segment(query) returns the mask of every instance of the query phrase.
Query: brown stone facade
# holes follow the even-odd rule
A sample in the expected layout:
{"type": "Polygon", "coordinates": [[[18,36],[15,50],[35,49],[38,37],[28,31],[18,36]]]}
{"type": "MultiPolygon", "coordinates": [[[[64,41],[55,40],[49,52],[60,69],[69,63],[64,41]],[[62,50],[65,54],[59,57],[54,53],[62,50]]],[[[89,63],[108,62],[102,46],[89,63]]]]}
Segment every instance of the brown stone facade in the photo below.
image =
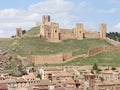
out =
{"type": "Polygon", "coordinates": [[[50,64],[61,63],[67,60],[68,59],[72,58],[72,53],[63,53],[61,54],[46,55],[31,55],[27,57],[27,59],[30,63],[39,64],[44,64],[49,63],[50,64]]]}
{"type": "Polygon", "coordinates": [[[20,28],[16,28],[16,36],[18,37],[22,37],[22,29],[20,28]]]}
{"type": "Polygon", "coordinates": [[[88,55],[91,56],[101,53],[105,51],[109,51],[113,50],[118,49],[120,48],[120,46],[108,46],[104,47],[98,47],[88,51],[88,55]]]}
{"type": "Polygon", "coordinates": [[[42,18],[43,23],[45,24],[50,22],[50,16],[48,15],[44,15],[42,18]]]}
{"type": "Polygon", "coordinates": [[[59,40],[59,24],[57,23],[51,23],[51,31],[52,29],[51,35],[52,39],[56,39],[59,40]]]}
{"type": "Polygon", "coordinates": [[[95,87],[95,81],[96,75],[84,75],[85,82],[84,87],[85,85],[85,90],[96,90],[95,87]]]}
{"type": "Polygon", "coordinates": [[[79,39],[83,39],[83,37],[84,25],[82,23],[78,23],[76,26],[75,30],[76,38],[79,39]]]}
{"type": "Polygon", "coordinates": [[[100,38],[100,34],[97,32],[95,32],[91,30],[84,30],[83,37],[88,39],[89,38],[100,38]]]}
{"type": "Polygon", "coordinates": [[[75,39],[76,37],[76,36],[73,29],[60,29],[60,31],[61,37],[60,35],[61,39],[62,40],[71,39],[75,39]]]}
{"type": "Polygon", "coordinates": [[[100,24],[100,34],[99,32],[95,32],[91,30],[84,30],[84,24],[82,23],[77,23],[75,27],[72,29],[60,29],[59,27],[59,23],[54,23],[50,21],[50,17],[49,15],[45,15],[43,16],[43,20],[40,24],[40,22],[38,23],[37,21],[36,25],[38,26],[39,24],[40,28],[40,36],[47,37],[45,38],[50,39],[51,42],[53,40],[54,42],[55,39],[60,40],[72,39],[76,39],[81,40],[85,38],[100,38],[105,39],[106,37],[106,24],[100,24]]]}
{"type": "Polygon", "coordinates": [[[91,50],[88,51],[88,55],[90,56],[95,55],[104,51],[104,47],[98,47],[96,48],[95,48],[91,50]]]}
{"type": "Polygon", "coordinates": [[[106,24],[100,24],[100,38],[105,39],[106,37],[106,24]]]}

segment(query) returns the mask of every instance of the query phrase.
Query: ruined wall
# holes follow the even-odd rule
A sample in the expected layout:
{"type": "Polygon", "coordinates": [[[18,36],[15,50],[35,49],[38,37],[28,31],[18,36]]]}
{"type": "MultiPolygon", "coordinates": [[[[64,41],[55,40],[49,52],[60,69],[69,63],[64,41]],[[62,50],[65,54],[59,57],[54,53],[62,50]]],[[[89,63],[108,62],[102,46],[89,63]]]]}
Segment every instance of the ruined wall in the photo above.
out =
{"type": "Polygon", "coordinates": [[[61,36],[61,40],[71,39],[75,39],[76,37],[75,32],[74,34],[74,30],[70,29],[60,29],[61,36]]]}
{"type": "Polygon", "coordinates": [[[72,58],[72,53],[63,53],[65,54],[60,54],[46,55],[31,55],[27,57],[27,60],[32,63],[37,64],[42,64],[49,63],[50,64],[61,63],[67,60],[68,59],[72,58]]]}
{"type": "Polygon", "coordinates": [[[100,38],[100,34],[91,30],[84,30],[84,35],[83,33],[84,36],[82,37],[87,38],[100,38]]]}

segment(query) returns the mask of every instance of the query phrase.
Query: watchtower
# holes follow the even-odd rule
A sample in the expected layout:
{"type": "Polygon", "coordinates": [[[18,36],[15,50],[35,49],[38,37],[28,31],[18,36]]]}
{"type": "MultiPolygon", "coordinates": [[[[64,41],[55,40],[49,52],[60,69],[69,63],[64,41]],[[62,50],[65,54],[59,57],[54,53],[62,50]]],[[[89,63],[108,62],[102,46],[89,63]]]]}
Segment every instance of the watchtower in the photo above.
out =
{"type": "Polygon", "coordinates": [[[82,38],[83,40],[83,33],[84,27],[82,23],[78,23],[76,26],[75,33],[76,31],[76,38],[81,40],[82,38]]]}
{"type": "Polygon", "coordinates": [[[51,23],[51,37],[54,39],[59,39],[59,24],[57,23],[51,23]]]}
{"type": "Polygon", "coordinates": [[[51,23],[50,22],[50,16],[48,15],[44,15],[43,14],[42,19],[43,24],[51,23]]]}
{"type": "Polygon", "coordinates": [[[106,37],[106,24],[100,24],[100,38],[105,39],[106,37]]]}
{"type": "Polygon", "coordinates": [[[22,29],[20,28],[16,28],[16,36],[18,37],[22,37],[22,29]]]}

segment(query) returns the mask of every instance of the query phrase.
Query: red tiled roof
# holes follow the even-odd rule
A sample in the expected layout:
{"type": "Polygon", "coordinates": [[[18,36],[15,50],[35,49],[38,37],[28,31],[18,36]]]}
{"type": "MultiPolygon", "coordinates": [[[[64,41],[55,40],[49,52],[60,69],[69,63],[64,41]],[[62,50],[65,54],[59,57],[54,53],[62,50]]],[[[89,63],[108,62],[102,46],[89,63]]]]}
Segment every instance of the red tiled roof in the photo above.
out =
{"type": "Polygon", "coordinates": [[[0,89],[8,89],[8,87],[6,83],[0,83],[0,89]]]}

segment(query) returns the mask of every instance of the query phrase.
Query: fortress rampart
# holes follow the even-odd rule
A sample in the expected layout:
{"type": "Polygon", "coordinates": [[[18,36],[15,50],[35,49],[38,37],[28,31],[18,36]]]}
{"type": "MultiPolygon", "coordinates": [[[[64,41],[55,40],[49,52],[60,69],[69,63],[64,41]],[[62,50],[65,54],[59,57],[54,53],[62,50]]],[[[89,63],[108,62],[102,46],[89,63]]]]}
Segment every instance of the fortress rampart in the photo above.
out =
{"type": "Polygon", "coordinates": [[[84,28],[84,24],[82,23],[77,23],[76,26],[71,29],[62,29],[59,27],[59,23],[51,22],[50,20],[50,16],[48,15],[44,15],[46,16],[43,16],[42,22],[38,22],[37,21],[36,26],[40,26],[40,37],[46,37],[48,39],[52,39],[49,41],[55,40],[59,40],[57,41],[61,40],[72,39],[76,39],[81,40],[85,38],[98,38],[105,39],[106,37],[106,24],[100,24],[99,32],[95,32],[91,30],[85,30],[84,28]]]}
{"type": "Polygon", "coordinates": [[[39,64],[44,64],[48,63],[51,64],[62,63],[68,59],[72,58],[72,53],[60,53],[62,54],[58,54],[44,55],[31,55],[27,57],[27,59],[30,63],[39,64]]]}

